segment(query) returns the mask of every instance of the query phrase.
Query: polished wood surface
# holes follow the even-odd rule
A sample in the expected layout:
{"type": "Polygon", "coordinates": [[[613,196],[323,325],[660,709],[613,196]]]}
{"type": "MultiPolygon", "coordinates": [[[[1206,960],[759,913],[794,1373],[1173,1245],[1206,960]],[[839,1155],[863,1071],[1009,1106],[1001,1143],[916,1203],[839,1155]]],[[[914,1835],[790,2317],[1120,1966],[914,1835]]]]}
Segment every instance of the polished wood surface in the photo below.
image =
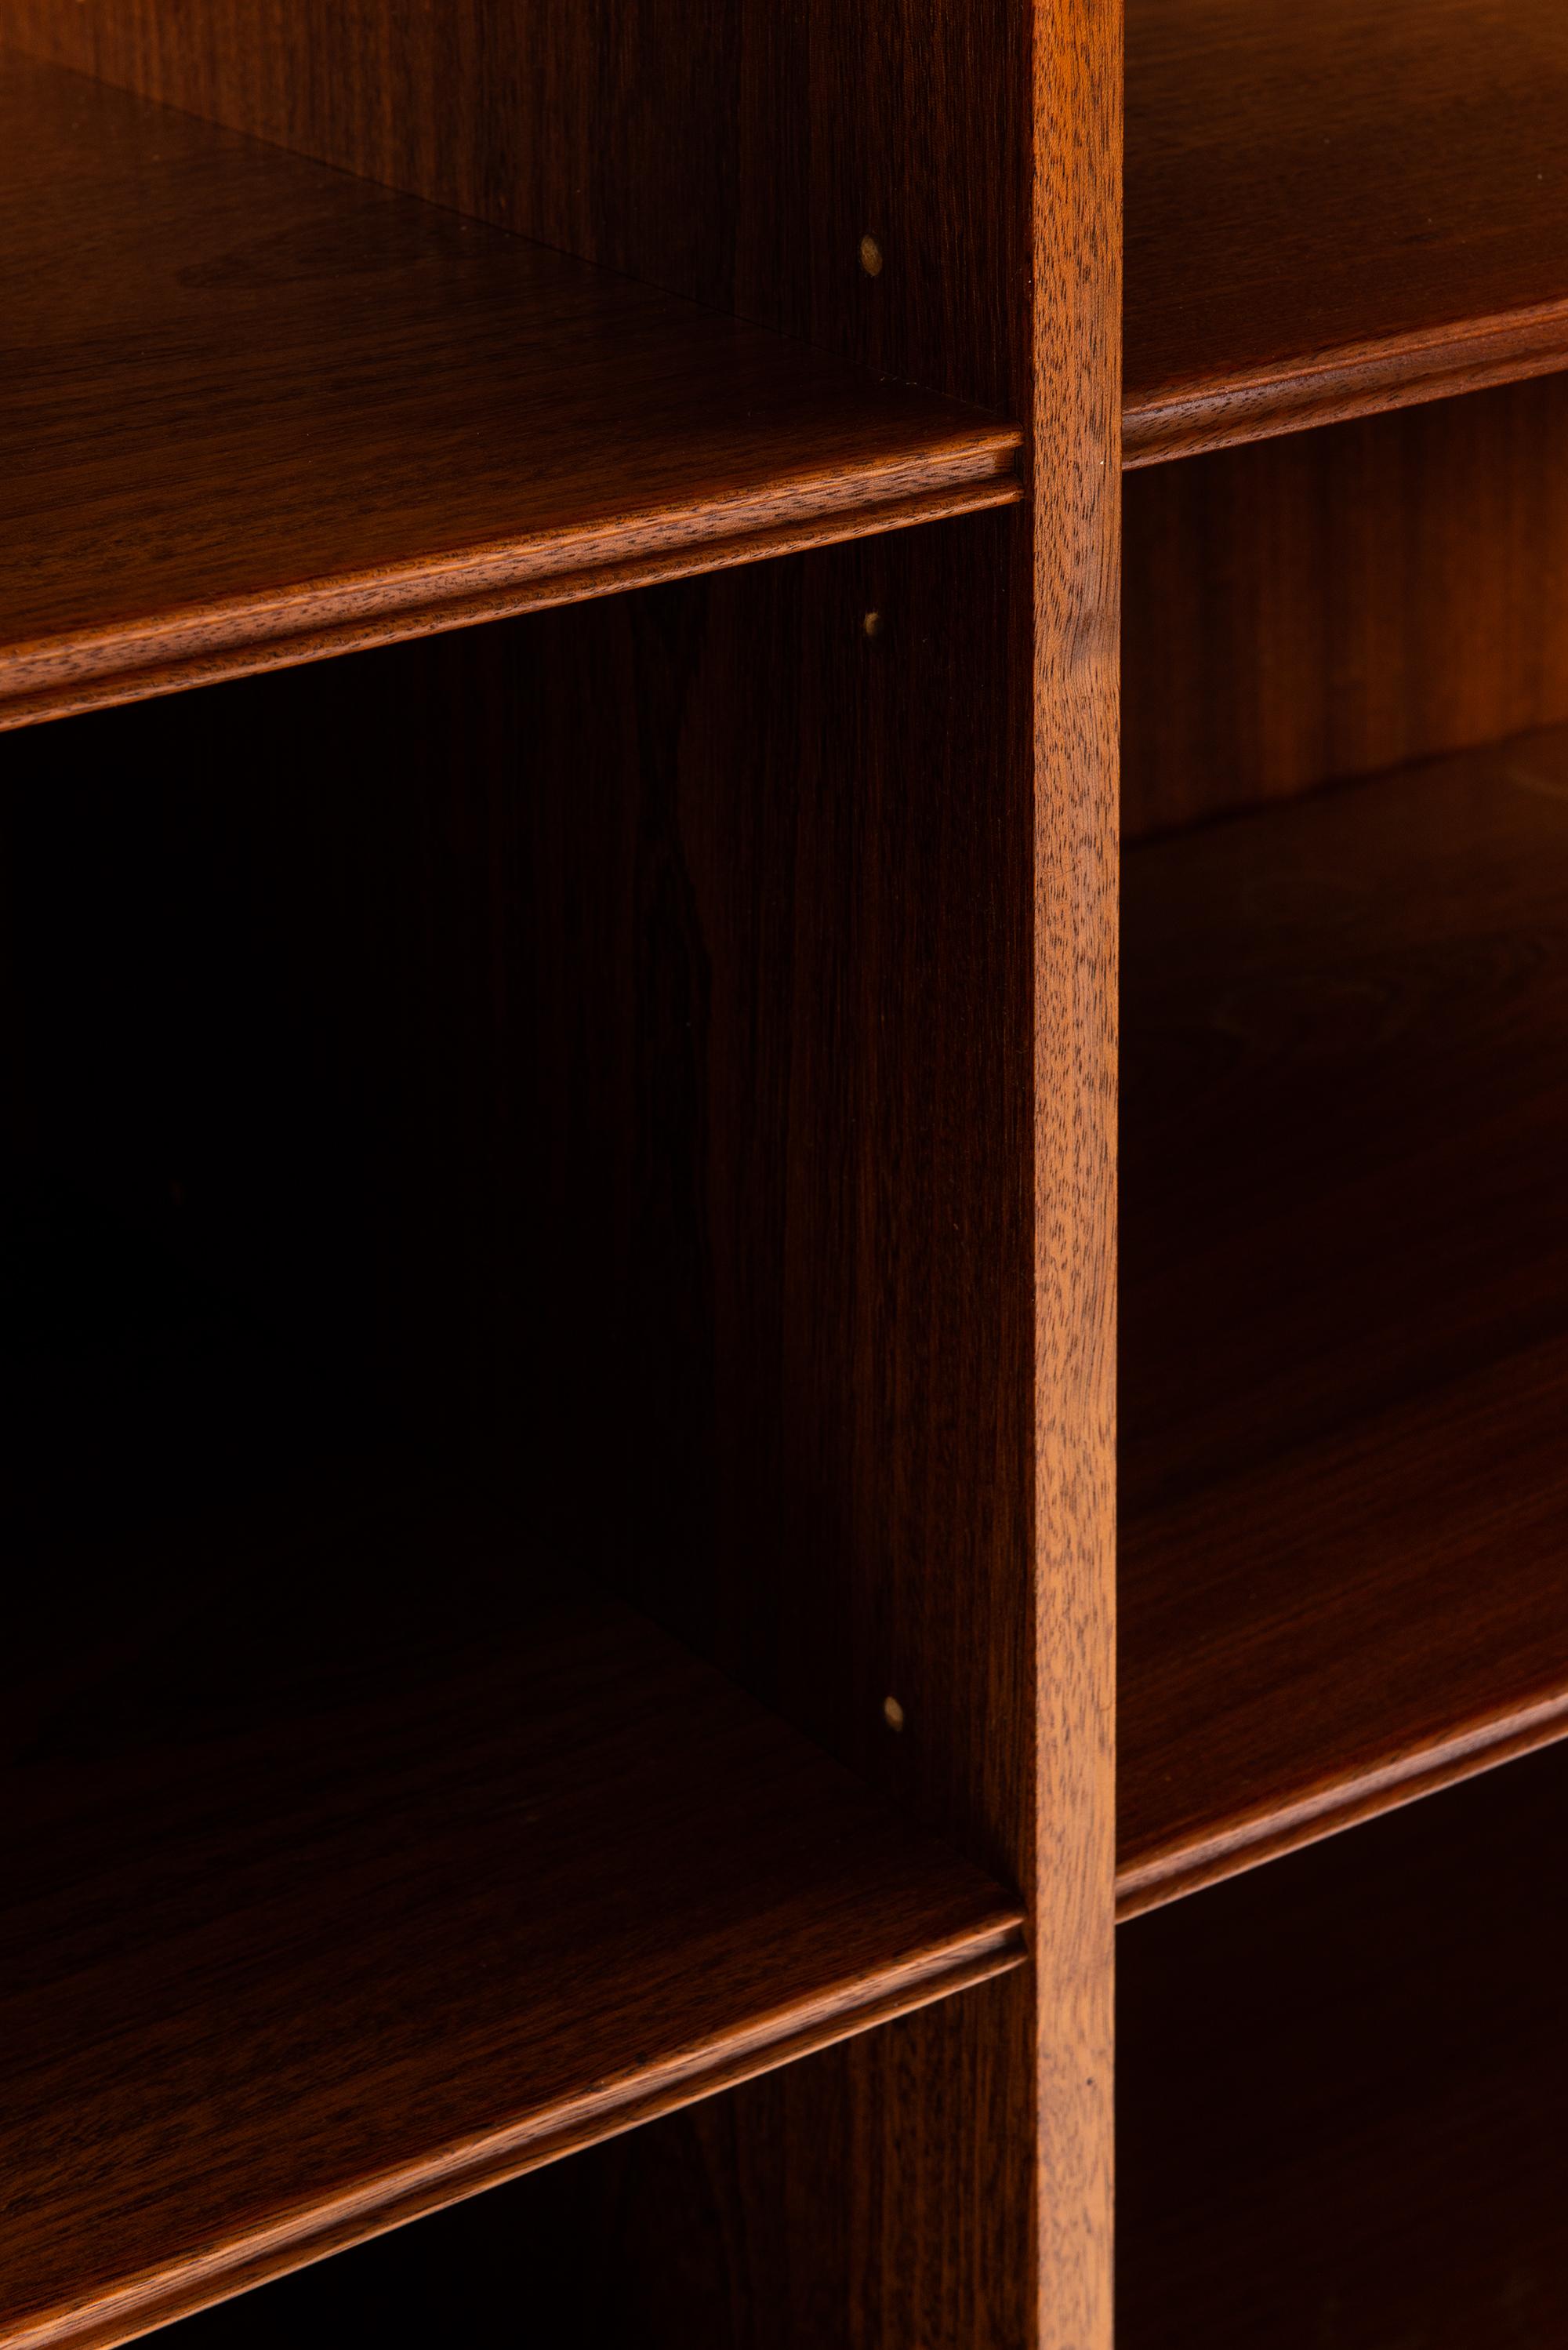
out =
{"type": "MultiPolygon", "coordinates": [[[[622,1607],[570,1597],[518,1607],[535,1564],[514,1538],[468,1530],[438,1504],[402,1502],[298,1531],[285,1589],[317,1598],[313,1612],[224,1689],[222,1645],[203,1668],[198,1627],[183,1657],[147,1656],[42,1723],[9,1766],[5,1814],[5,2190],[0,2338],[16,2343],[115,2344],[157,2322],[1020,1960],[1020,1910],[976,1871],[908,1827],[826,1757],[622,1607]],[[360,1592],[408,1589],[402,1643],[355,1641],[353,1609],[332,1605],[346,1551],[360,1592]],[[464,1644],[441,1609],[476,1576],[494,1610],[488,1637],[464,1644]],[[149,1731],[145,1686],[165,1689],[149,1731]],[[202,1690],[181,1707],[182,1675],[202,1690]]],[[[208,1634],[232,1639],[244,1620],[221,1609],[208,1634]]],[[[238,1567],[260,1586],[268,1564],[242,1551],[238,1567]]]]}
{"type": "MultiPolygon", "coordinates": [[[[1035,1856],[1032,1396],[1030,692],[1011,660],[1031,534],[1008,512],[530,622],[514,639],[535,691],[528,754],[568,783],[535,806],[533,957],[543,1097],[570,1106],[552,1121],[540,1226],[553,1240],[533,1301],[546,1327],[541,1476],[602,1573],[998,1877],[1027,1888],[1035,1856]],[[619,1474],[597,1473],[603,1428],[616,1429],[619,1474]]],[[[846,2049],[787,2097],[748,2102],[739,2123],[737,2193],[752,2205],[784,2163],[794,2291],[779,2297],[761,2212],[751,2320],[763,2344],[813,2350],[807,2313],[836,2303],[851,2343],[1011,2350],[1035,2328],[1040,2034],[1059,2028],[1023,1983],[1015,2000],[935,2009],[909,2038],[895,2103],[883,2058],[846,2049]]],[[[1094,1825],[1062,1818],[1064,1846],[1094,1825]]]]}
{"type": "Polygon", "coordinates": [[[1126,2350],[1380,2349],[1419,2344],[1423,2350],[1549,2350],[1568,2333],[1568,2177],[1561,2124],[1568,2081],[1562,1988],[1568,1963],[1568,1905],[1560,1857],[1568,1831],[1568,1751],[1537,1756],[1127,1928],[1119,1937],[1121,2043],[1118,2323],[1126,2350]]]}
{"type": "Polygon", "coordinates": [[[1135,465],[1568,366],[1568,25],[1553,0],[1128,0],[1126,452],[1135,465]]]}
{"type": "MultiPolygon", "coordinates": [[[[1040,1962],[724,2098],[698,2168],[730,2220],[713,2334],[741,2349],[1105,2350],[1108,2341],[1110,1776],[1110,1003],[1118,315],[1119,7],[900,0],[781,14],[772,0],[704,0],[671,41],[667,10],[641,0],[410,10],[375,4],[16,0],[6,24],[23,46],[937,391],[1019,421],[1033,513],[990,515],[397,653],[368,655],[369,684],[273,681],[332,774],[369,780],[424,762],[436,863],[464,868],[451,905],[386,891],[490,989],[470,1031],[441,957],[423,1028],[400,992],[396,1038],[383,1035],[375,959],[292,1001],[328,1006],[383,1091],[342,1052],[381,1264],[370,1295],[421,1297],[390,1317],[396,1368],[452,1419],[493,1368],[496,1440],[526,1448],[575,1535],[684,1633],[1031,1899],[1040,1962]],[[379,1146],[410,1032],[421,1101],[379,1146]],[[453,1070],[426,1083],[430,1036],[445,1036],[453,1070]]],[[[613,2165],[594,2166],[573,2224],[612,2252],[628,2333],[690,2345],[681,2286],[697,2216],[623,2241],[613,2165]]],[[[331,1253],[286,1180],[282,1213],[336,1288],[331,1253]]],[[[333,858],[350,909],[388,887],[333,858]]]]}
{"type": "Polygon", "coordinates": [[[14,723],[635,584],[1015,498],[1017,431],[672,298],[59,70],[14,57],[0,74],[10,330],[19,346],[0,383],[0,723],[14,723]]]}
{"type": "MultiPolygon", "coordinates": [[[[369,1399],[375,1457],[439,1451],[524,1499],[557,1540],[990,1872],[1020,1887],[1034,1853],[1031,1387],[1031,697],[1009,678],[1023,515],[1013,510],[75,719],[12,738],[5,836],[20,1134],[180,1251],[275,1337],[263,1400],[323,1388],[310,1427],[329,1469],[369,1399]]],[[[1095,2027],[1104,2009],[1040,2021],[1030,1971],[1002,1981],[815,2059],[786,2094],[744,2095],[708,2152],[734,2209],[738,2350],[819,2350],[827,2311],[848,2344],[1016,2350],[1035,2324],[1040,2034],[1095,2027]]],[[[178,1501],[185,1430],[235,1421],[235,1390],[192,1422],[202,1357],[156,1421],[161,1491],[178,1501]]],[[[618,2289],[673,2327],[681,2254],[668,2234],[639,2237],[618,2289]]],[[[1109,1858],[1098,1891],[1064,1896],[1053,1962],[1066,1970],[1075,1903],[1087,1948],[1110,1911],[1109,1858]]],[[[93,1600],[134,1614],[139,1588],[111,1551],[93,1600]]],[[[579,2222],[590,2245],[618,2223],[588,2199],[579,2222]]],[[[1064,2169],[1073,2120],[1064,2097],[1049,2119],[1064,2169]]],[[[1053,1865],[1065,1874],[1075,1829],[1059,1814],[1053,1865]]],[[[226,1490],[249,1493],[258,1467],[247,1447],[226,1490]]],[[[1102,2077],[1076,2092],[1103,2115],[1102,2077]]]]}
{"type": "MultiPolygon", "coordinates": [[[[730,314],[754,320],[876,371],[1023,418],[1029,411],[1033,97],[1028,37],[1011,0],[880,0],[781,16],[774,0],[701,0],[674,40],[661,0],[586,0],[567,10],[537,0],[453,0],[419,10],[376,0],[9,0],[5,28],[16,46],[730,314]],[[870,234],[883,265],[868,275],[860,250],[870,234]]],[[[1073,165],[1099,170],[1112,94],[1103,92],[1094,117],[1043,123],[1041,190],[1066,200],[1073,165]]],[[[1116,12],[1098,0],[1089,7],[1040,17],[1041,43],[1089,61],[1115,37],[1116,12]]],[[[1069,199],[1058,224],[1070,236],[1078,225],[1069,199]]],[[[1114,256],[1097,252],[1085,288],[1114,256]]]]}
{"type": "Polygon", "coordinates": [[[1127,860],[1119,1892],[1129,1912],[1568,1731],[1568,1637],[1559,1573],[1568,1523],[1568,1259],[1562,1212],[1568,1128],[1568,733],[1554,732],[1147,846],[1127,860]]]}
{"type": "MultiPolygon", "coordinates": [[[[1033,671],[1033,1097],[1029,1143],[1033,1200],[1033,1847],[1029,1873],[1039,1999],[1038,2107],[1041,2156],[1036,2284],[1039,2350],[1112,2350],[1116,1612],[1117,826],[1120,540],[1122,8],[1051,0],[1033,13],[1035,185],[1033,423],[1033,646],[1017,641],[1013,662],[1033,671]]],[[[988,1148],[976,1124],[968,1147],[988,1148]]]]}
{"type": "Polygon", "coordinates": [[[1127,838],[1568,719],[1568,379],[1552,377],[1141,472],[1126,482],[1123,832],[1127,838]]]}
{"type": "MultiPolygon", "coordinates": [[[[362,2334],[399,2350],[443,2339],[602,2350],[633,2340],[663,2350],[762,2350],[776,2343],[919,2340],[930,2303],[909,2272],[865,2262],[860,2241],[867,2224],[900,2238],[914,2221],[905,2206],[886,2204],[875,2182],[885,2143],[912,2129],[939,2136],[951,2120],[933,2096],[923,2027],[938,2016],[971,2015],[978,2026],[976,2045],[1010,2029],[1005,2009],[1027,1986],[1017,1970],[934,2007],[719,2094],[183,2321],[167,2335],[170,2350],[328,2350],[362,2334]],[[843,2109],[842,2062],[852,2052],[873,2064],[879,2118],[848,2196],[824,2197],[810,2156],[807,2131],[843,2109]]],[[[978,2219],[930,2205],[918,2214],[953,2256],[978,2219]]],[[[954,2096],[985,2095],[983,2067],[942,2084],[954,2096]]]]}

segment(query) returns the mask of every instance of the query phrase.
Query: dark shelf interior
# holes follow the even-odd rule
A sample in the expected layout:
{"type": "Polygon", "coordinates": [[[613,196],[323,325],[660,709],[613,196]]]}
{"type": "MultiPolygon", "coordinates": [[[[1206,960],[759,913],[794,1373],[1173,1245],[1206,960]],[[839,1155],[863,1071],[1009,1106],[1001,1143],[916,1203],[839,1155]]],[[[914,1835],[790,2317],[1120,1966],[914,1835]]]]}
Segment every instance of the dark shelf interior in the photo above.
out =
{"type": "Polygon", "coordinates": [[[1131,2350],[1274,2345],[1277,2350],[1389,2350],[1394,2344],[1457,2350],[1485,2341],[1514,2350],[1551,2350],[1568,2328],[1568,2178],[1560,2124],[1568,2075],[1562,1986],[1568,1961],[1568,1904],[1560,1856],[1568,1833],[1568,1750],[1532,1757],[1121,1929],[1118,1939],[1118,2338],[1131,2350]]]}
{"type": "Polygon", "coordinates": [[[5,1855],[5,2208],[0,2323],[87,2345],[141,2329],[1022,1961],[1019,1907],[715,1672],[507,1531],[475,1528],[450,1500],[393,1493],[259,1551],[247,1523],[208,1538],[204,1604],[47,1710],[9,1766],[5,1855]]]}
{"type": "MultiPolygon", "coordinates": [[[[679,1525],[638,1555],[639,1433],[571,1419],[612,1338],[582,1305],[597,1228],[586,1205],[571,1231],[549,1202],[610,1147],[572,1089],[583,1066],[555,1014],[554,921],[582,912],[551,887],[544,844],[586,787],[576,660],[597,671],[610,607],[529,620],[81,718],[13,736],[0,825],[1,1505],[13,1585],[5,1665],[1,2038],[7,2048],[0,2335],[44,2324],[55,2342],[103,2345],[1023,1963],[1020,1903],[751,1695],[601,1587],[606,1560],[675,1617],[726,1577],[749,1600],[751,1561],[710,1549],[667,1570],[679,1525]]],[[[655,634],[694,608],[681,600],[625,621],[655,634]]],[[[592,946],[572,935],[558,984],[575,987],[592,946]]]]}
{"type": "Polygon", "coordinates": [[[1128,462],[1137,464],[1563,367],[1568,359],[1568,28],[1552,0],[1321,0],[1307,9],[1285,0],[1129,0],[1127,15],[1126,430],[1128,462]]]}
{"type": "Polygon", "coordinates": [[[1125,894],[1120,1851],[1122,1909],[1146,1906],[1568,1730],[1568,1638],[1560,1591],[1568,1519],[1568,1230],[1562,1214],[1568,1128],[1568,733],[1558,731],[1365,782],[1142,846],[1128,855],[1125,894]]]}
{"type": "Polygon", "coordinates": [[[0,400],[0,725],[590,594],[1018,497],[1016,427],[519,238],[58,68],[0,56],[0,265],[10,345],[0,400]]]}

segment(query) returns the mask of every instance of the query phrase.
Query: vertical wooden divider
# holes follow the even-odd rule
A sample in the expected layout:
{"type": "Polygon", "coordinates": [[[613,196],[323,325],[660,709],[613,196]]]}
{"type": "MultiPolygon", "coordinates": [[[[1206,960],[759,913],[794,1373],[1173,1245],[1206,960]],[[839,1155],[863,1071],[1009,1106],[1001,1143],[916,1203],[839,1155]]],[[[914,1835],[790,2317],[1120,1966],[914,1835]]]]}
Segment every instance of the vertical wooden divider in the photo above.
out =
{"type": "Polygon", "coordinates": [[[1109,2350],[1112,1827],[1116,577],[1119,517],[1120,7],[1099,0],[870,0],[860,9],[704,0],[676,26],[657,0],[460,0],[425,10],[327,0],[16,0],[7,37],[27,48],[1016,417],[1031,432],[1032,505],[499,629],[469,640],[463,707],[533,694],[515,787],[530,795],[530,933],[553,1252],[539,1353],[561,1421],[536,1456],[583,1550],[784,1712],[1028,1895],[1035,1966],[563,2166],[551,2189],[585,2262],[618,2261],[624,2319],[644,2343],[751,2350],[1109,2350]],[[718,2246],[700,2288],[628,2181],[700,2177],[718,2246]]]}
{"type": "Polygon", "coordinates": [[[1033,424],[1036,770],[1035,895],[1035,1469],[1038,1706],[1037,1871],[1033,1889],[1041,2131],[1041,2343],[1044,2350],[1099,2350],[1112,2342],[1114,1916],[1104,1897],[1115,1870],[1116,1328],[1117,804],[1120,620],[1122,10],[1045,0],[1036,14],[1033,424]]]}

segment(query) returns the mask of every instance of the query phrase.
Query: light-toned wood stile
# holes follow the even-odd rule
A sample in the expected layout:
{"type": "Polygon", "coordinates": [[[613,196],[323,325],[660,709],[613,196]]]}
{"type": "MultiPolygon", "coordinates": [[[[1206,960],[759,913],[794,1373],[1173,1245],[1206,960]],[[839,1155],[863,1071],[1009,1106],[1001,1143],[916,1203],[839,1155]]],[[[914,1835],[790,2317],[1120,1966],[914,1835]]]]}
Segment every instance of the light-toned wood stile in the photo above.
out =
{"type": "Polygon", "coordinates": [[[1115,1859],[1116,945],[1121,368],[1121,9],[1057,0],[1035,12],[1034,704],[1037,745],[1034,904],[1036,1857],[1034,1879],[1042,2156],[1038,2337],[1043,2350],[1111,2350],[1115,1859]]]}

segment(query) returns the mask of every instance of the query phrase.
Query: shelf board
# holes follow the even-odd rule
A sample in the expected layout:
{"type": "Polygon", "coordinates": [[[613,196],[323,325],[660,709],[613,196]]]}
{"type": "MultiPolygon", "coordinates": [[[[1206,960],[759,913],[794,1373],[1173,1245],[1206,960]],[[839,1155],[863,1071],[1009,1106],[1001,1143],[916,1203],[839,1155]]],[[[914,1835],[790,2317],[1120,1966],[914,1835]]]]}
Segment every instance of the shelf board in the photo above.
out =
{"type": "Polygon", "coordinates": [[[1133,850],[1126,875],[1119,1903],[1128,1915],[1568,1731],[1568,729],[1351,786],[1133,850]]]}
{"type": "Polygon", "coordinates": [[[1568,367],[1568,18],[1552,0],[1127,0],[1126,463],[1137,465],[1568,367]]]}
{"type": "Polygon", "coordinates": [[[1019,1905],[711,1670],[615,1603],[551,1596],[549,1565],[424,1502],[300,1529],[287,1562],[212,1560],[209,1623],[62,1704],[5,1765],[0,2043],[6,2050],[0,2137],[0,2344],[107,2345],[1021,1962],[1019,1905]],[[472,1634],[466,1648],[451,1633],[461,1591],[472,1634]]]}
{"type": "Polygon", "coordinates": [[[1015,501],[1017,428],[655,290],[63,70],[12,57],[0,66],[0,207],[7,348],[0,400],[0,723],[15,723],[1015,501]]]}

